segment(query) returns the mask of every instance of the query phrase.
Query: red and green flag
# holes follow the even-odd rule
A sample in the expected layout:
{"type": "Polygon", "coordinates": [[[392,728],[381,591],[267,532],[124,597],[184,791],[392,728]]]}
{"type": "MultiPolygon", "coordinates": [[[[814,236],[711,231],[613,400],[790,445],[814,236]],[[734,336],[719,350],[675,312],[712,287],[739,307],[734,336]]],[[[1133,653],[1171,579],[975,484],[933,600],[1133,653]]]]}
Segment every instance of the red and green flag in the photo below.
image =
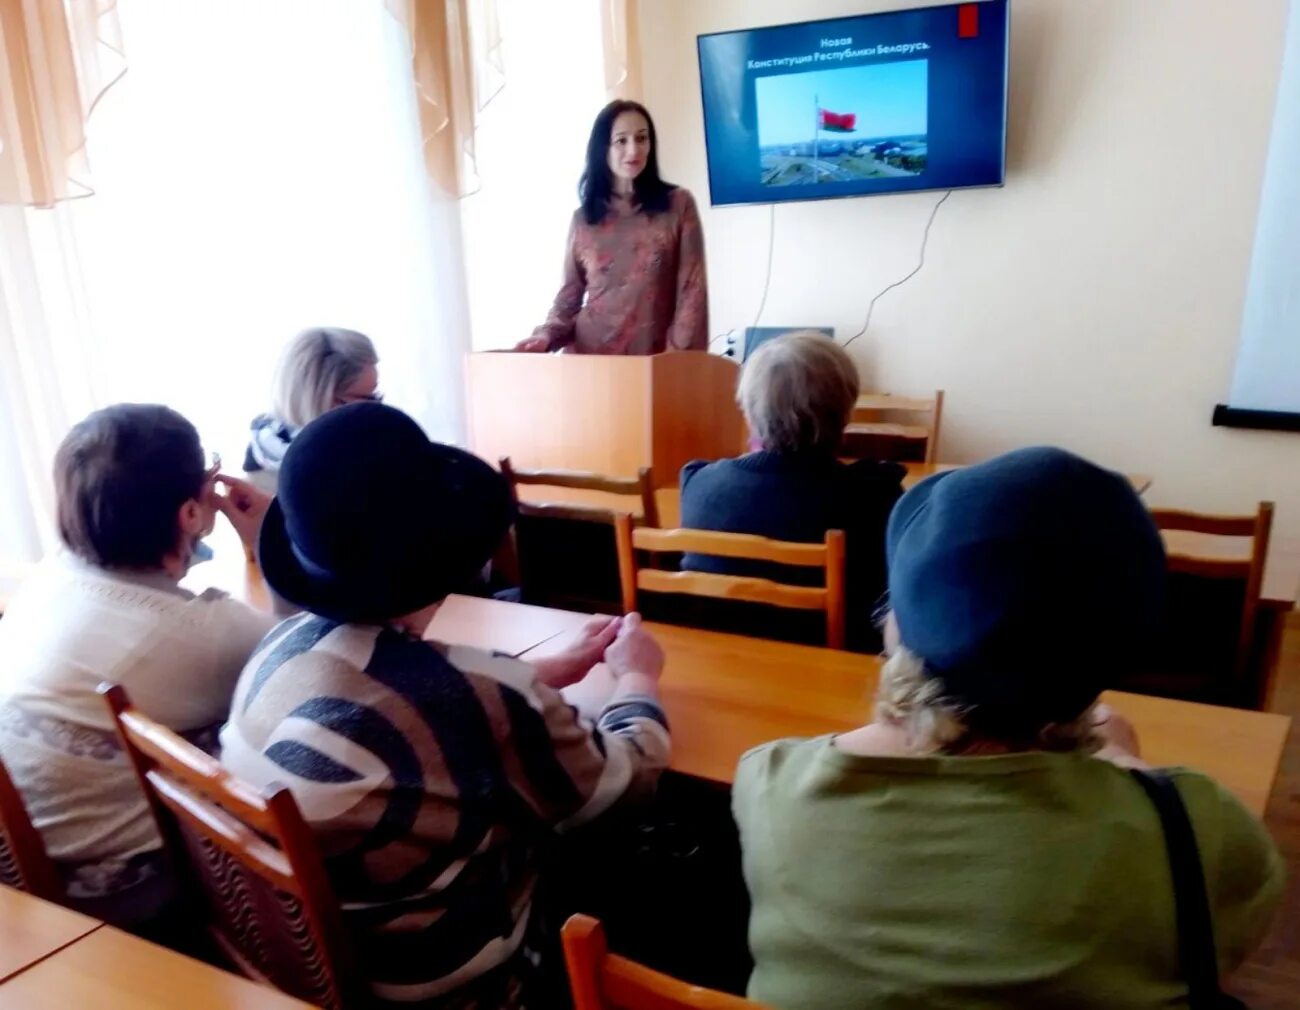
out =
{"type": "Polygon", "coordinates": [[[836,113],[823,108],[819,110],[820,130],[833,133],[849,133],[854,132],[856,124],[856,113],[836,113]]]}

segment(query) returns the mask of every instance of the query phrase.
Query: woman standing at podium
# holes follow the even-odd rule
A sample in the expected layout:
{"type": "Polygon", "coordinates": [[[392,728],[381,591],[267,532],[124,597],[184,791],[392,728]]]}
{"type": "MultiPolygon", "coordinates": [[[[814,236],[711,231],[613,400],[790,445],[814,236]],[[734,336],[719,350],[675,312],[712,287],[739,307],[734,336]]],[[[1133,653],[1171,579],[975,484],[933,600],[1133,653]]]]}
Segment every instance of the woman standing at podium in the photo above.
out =
{"type": "Polygon", "coordinates": [[[580,203],[569,232],[563,283],[545,323],[515,347],[517,351],[544,352],[569,347],[576,353],[650,355],[667,350],[707,350],[708,340],[707,289],[702,230],[694,199],[688,190],[660,179],[654,126],[647,110],[635,101],[614,101],[598,114],[589,139],[585,169],[579,184],[580,203]]]}

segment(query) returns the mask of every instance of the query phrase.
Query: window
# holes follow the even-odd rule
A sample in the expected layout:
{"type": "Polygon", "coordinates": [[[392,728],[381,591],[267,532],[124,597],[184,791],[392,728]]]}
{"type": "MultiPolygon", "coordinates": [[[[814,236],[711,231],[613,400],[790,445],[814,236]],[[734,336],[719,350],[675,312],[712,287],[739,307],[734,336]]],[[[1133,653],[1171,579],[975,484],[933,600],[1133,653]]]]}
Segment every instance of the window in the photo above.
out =
{"type": "Polygon", "coordinates": [[[577,189],[592,121],[606,101],[599,4],[595,3],[540,3],[533,0],[514,0],[500,6],[507,85],[480,114],[477,150],[481,189],[463,201],[467,267],[475,349],[511,347],[544,321],[560,283],[569,222],[578,204],[577,189]]]}
{"type": "Polygon", "coordinates": [[[90,124],[96,197],[70,204],[102,368],[97,394],[100,401],[157,400],[181,409],[228,461],[239,459],[250,417],[267,408],[272,368],[283,344],[305,326],[336,324],[371,335],[381,355],[381,386],[389,401],[415,414],[434,437],[455,441],[461,436],[460,355],[468,343],[457,202],[438,196],[426,177],[421,157],[407,37],[381,3],[299,0],[258,3],[194,0],[181,4],[121,0],[121,16],[129,73],[102,102],[90,124]]]}

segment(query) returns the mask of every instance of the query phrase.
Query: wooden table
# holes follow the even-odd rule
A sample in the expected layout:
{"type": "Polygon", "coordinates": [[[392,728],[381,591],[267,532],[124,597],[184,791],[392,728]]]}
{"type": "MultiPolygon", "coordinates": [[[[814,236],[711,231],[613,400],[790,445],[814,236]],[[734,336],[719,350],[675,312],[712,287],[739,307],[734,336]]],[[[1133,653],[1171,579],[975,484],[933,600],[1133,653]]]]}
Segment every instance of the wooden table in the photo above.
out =
{"type": "Polygon", "coordinates": [[[189,1010],[301,1010],[310,1006],[268,987],[228,973],[110,927],[97,920],[27,894],[0,885],[0,1010],[104,1010],[184,1007],[189,1010]]]}
{"type": "MultiPolygon", "coordinates": [[[[675,734],[674,768],[704,778],[728,782],[740,755],[751,746],[782,736],[819,734],[852,728],[867,719],[879,669],[876,657],[663,625],[654,626],[670,657],[662,688],[675,734]]],[[[1155,763],[1185,764],[1206,771],[1236,793],[1252,810],[1262,814],[1275,775],[1290,719],[1279,716],[1134,695],[1114,695],[1115,706],[1135,721],[1147,756],[1155,763]]],[[[582,614],[467,597],[450,597],[431,630],[432,637],[528,657],[553,652],[589,618],[582,614]]],[[[261,581],[254,567],[248,566],[248,580],[261,581]]]]}
{"type": "Polygon", "coordinates": [[[271,988],[228,973],[105,925],[0,985],[0,1010],[68,1010],[75,1007],[103,1010],[183,1007],[187,1010],[301,1010],[310,1006],[271,988]]]}
{"type": "Polygon", "coordinates": [[[592,618],[588,615],[490,599],[453,595],[447,598],[428,627],[425,637],[449,644],[471,646],[516,656],[551,639],[576,631],[592,618]]]}
{"type": "Polygon", "coordinates": [[[37,962],[52,955],[102,926],[97,920],[8,887],[0,886],[0,983],[5,981],[37,962]]]}
{"type": "MultiPolygon", "coordinates": [[[[648,624],[668,656],[660,690],[673,734],[672,769],[700,778],[730,783],[739,757],[747,750],[767,741],[788,736],[814,736],[853,729],[869,719],[881,661],[878,657],[660,624],[648,624]]],[[[1232,791],[1248,808],[1262,817],[1278,768],[1290,723],[1289,717],[1109,691],[1102,698],[1134,722],[1145,758],[1155,765],[1184,765],[1203,771],[1232,791]]]]}
{"type": "Polygon", "coordinates": [[[661,624],[648,625],[666,652],[667,661],[660,691],[673,736],[673,769],[702,779],[730,783],[741,755],[754,746],[781,737],[808,737],[853,729],[869,721],[880,664],[879,657],[661,624]]]}

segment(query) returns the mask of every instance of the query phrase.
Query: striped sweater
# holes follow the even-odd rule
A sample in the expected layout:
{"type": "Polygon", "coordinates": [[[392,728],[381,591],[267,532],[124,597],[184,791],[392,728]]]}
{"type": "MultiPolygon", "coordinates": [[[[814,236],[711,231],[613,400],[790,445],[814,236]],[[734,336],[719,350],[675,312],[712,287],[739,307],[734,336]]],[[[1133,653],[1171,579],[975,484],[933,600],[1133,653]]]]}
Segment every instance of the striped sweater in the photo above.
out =
{"type": "Polygon", "coordinates": [[[547,832],[591,820],[627,794],[649,791],[669,758],[669,738],[663,711],[651,697],[634,697],[609,704],[592,727],[556,691],[536,681],[532,666],[504,655],[422,641],[390,628],[339,624],[305,613],[282,622],[260,645],[240,676],[229,721],[221,733],[222,760],[234,773],[257,786],[287,785],[317,835],[357,949],[357,960],[380,1000],[397,1004],[429,1000],[474,1007],[475,980],[509,978],[526,932],[536,877],[536,847],[547,832]]]}

